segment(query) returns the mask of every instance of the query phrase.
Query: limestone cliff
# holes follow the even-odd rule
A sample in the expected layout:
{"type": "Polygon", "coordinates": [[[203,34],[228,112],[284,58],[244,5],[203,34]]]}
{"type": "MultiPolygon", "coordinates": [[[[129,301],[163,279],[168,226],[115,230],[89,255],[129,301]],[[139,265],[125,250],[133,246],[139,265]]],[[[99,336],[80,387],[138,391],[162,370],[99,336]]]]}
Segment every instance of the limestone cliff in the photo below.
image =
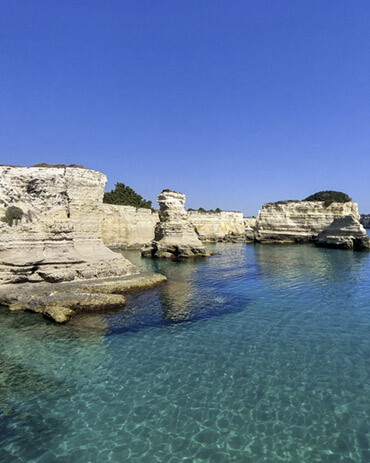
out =
{"type": "Polygon", "coordinates": [[[137,208],[130,206],[103,204],[102,231],[102,238],[104,243],[108,246],[115,247],[140,248],[145,244],[150,243],[154,238],[155,223],[159,222],[159,217],[158,212],[143,208],[137,208]]]}
{"type": "Polygon", "coordinates": [[[68,167],[20,167],[0,166],[0,215],[3,219],[0,223],[0,284],[9,283],[36,282],[46,281],[53,282],[136,274],[138,270],[121,255],[113,252],[104,245],[100,236],[100,222],[102,215],[102,200],[106,178],[102,173],[82,168],[68,167]],[[9,212],[16,208],[21,212],[21,218],[5,221],[9,212]]]}
{"type": "Polygon", "coordinates": [[[160,207],[159,216],[160,222],[157,223],[155,230],[155,237],[151,244],[142,248],[142,255],[148,257],[172,258],[179,257],[196,257],[208,255],[202,243],[199,239],[185,209],[185,195],[180,193],[169,190],[163,190],[158,197],[158,202],[160,207]]]}
{"type": "Polygon", "coordinates": [[[359,220],[358,207],[357,203],[351,201],[344,203],[333,203],[327,206],[321,201],[282,201],[280,202],[270,203],[264,204],[257,217],[255,239],[258,242],[306,242],[310,241],[326,228],[336,219],[348,215],[352,215],[359,220]]]}
{"type": "MultiPolygon", "coordinates": [[[[149,244],[153,241],[155,233],[155,227],[159,220],[159,216],[158,212],[143,208],[137,208],[130,206],[103,204],[102,231],[101,231],[104,244],[111,247],[136,248],[140,248],[145,244],[149,244]]],[[[200,240],[206,242],[231,241],[237,241],[244,240],[244,220],[241,212],[232,212],[228,211],[214,212],[210,212],[188,211],[187,213],[190,221],[194,226],[200,240]]]]}
{"type": "Polygon", "coordinates": [[[201,241],[207,242],[228,241],[235,241],[244,240],[244,220],[242,212],[233,212],[229,211],[213,212],[188,211],[188,216],[190,221],[194,226],[197,233],[201,241]]]}
{"type": "Polygon", "coordinates": [[[315,245],[323,247],[329,247],[343,249],[348,249],[361,250],[370,249],[370,238],[367,236],[366,231],[359,221],[358,218],[352,215],[347,215],[349,216],[342,217],[335,220],[325,230],[321,232],[315,240],[315,245]]]}

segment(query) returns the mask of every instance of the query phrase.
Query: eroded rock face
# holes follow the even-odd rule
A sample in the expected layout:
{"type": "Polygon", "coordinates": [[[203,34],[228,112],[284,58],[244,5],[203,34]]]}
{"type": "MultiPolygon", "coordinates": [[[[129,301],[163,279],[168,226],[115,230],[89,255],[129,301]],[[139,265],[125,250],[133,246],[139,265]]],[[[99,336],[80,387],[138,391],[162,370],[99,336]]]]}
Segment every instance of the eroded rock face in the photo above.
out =
{"type": "Polygon", "coordinates": [[[150,209],[121,205],[103,204],[102,238],[104,243],[108,246],[113,247],[131,248],[140,249],[145,244],[151,243],[154,238],[156,224],[159,220],[158,212],[150,209]]]}
{"type": "Polygon", "coordinates": [[[370,238],[367,236],[366,231],[359,221],[358,218],[353,215],[348,215],[334,220],[332,224],[319,234],[315,241],[315,245],[322,247],[329,247],[343,249],[348,249],[361,250],[370,249],[370,238]]]}
{"type": "Polygon", "coordinates": [[[110,250],[103,244],[100,235],[102,212],[102,200],[106,178],[102,173],[82,168],[70,167],[22,167],[0,166],[0,217],[5,220],[12,208],[16,208],[23,213],[22,217],[10,221],[0,221],[0,285],[6,283],[43,282],[57,282],[137,274],[138,270],[121,255],[110,250]]]}
{"type": "Polygon", "coordinates": [[[142,248],[142,255],[146,257],[172,258],[183,257],[197,257],[209,255],[198,237],[185,209],[185,195],[180,193],[169,190],[163,190],[158,197],[158,202],[160,207],[159,216],[160,222],[156,224],[155,233],[155,237],[151,244],[142,248]]]}
{"type": "Polygon", "coordinates": [[[239,212],[228,211],[214,212],[187,211],[189,219],[193,224],[200,240],[204,242],[231,242],[244,241],[244,221],[243,214],[239,212]]]}
{"type": "Polygon", "coordinates": [[[351,201],[344,203],[334,203],[325,207],[325,203],[320,201],[285,201],[280,202],[264,204],[257,217],[255,239],[258,242],[310,242],[321,232],[331,224],[335,220],[343,216],[352,215],[358,220],[359,218],[357,203],[351,201]]]}

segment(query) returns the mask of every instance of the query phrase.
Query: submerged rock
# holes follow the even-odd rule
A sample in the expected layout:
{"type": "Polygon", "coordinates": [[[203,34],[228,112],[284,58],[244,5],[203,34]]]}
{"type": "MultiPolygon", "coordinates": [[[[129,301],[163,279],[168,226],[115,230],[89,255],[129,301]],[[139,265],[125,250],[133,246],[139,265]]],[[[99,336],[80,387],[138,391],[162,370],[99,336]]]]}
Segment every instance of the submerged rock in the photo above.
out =
{"type": "Polygon", "coordinates": [[[189,219],[185,206],[185,195],[180,193],[169,190],[163,190],[158,197],[158,202],[160,207],[159,216],[159,221],[156,226],[155,231],[155,237],[151,244],[143,247],[141,252],[144,257],[173,258],[209,256],[204,246],[197,235],[193,224],[189,219]]]}
{"type": "Polygon", "coordinates": [[[348,249],[361,250],[370,249],[370,238],[367,236],[366,231],[357,218],[353,215],[347,215],[347,216],[339,218],[333,221],[332,224],[319,234],[315,241],[315,245],[323,247],[330,247],[344,249],[348,249]]]}
{"type": "Polygon", "coordinates": [[[37,283],[9,284],[0,286],[0,305],[6,306],[12,311],[29,311],[42,314],[58,323],[66,323],[77,313],[92,311],[102,312],[111,309],[119,309],[124,307],[126,301],[124,295],[131,292],[150,288],[166,281],[166,277],[159,274],[142,274],[125,277],[118,277],[103,279],[73,281],[61,283],[37,283]]]}

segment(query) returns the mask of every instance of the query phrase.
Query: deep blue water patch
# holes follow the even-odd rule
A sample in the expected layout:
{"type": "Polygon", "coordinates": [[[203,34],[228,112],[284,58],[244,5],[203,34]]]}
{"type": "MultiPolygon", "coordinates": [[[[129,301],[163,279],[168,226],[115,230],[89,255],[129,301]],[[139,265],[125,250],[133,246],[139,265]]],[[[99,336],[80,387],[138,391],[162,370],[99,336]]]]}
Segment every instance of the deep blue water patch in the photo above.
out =
{"type": "Polygon", "coordinates": [[[370,461],[370,254],[320,249],[309,246],[247,245],[215,245],[219,254],[209,259],[192,262],[172,262],[141,259],[137,251],[124,253],[144,270],[154,269],[168,276],[168,282],[161,287],[128,297],[126,310],[100,316],[92,315],[76,319],[72,325],[57,326],[33,314],[0,311],[0,461],[5,462],[161,462],[219,462],[288,463],[307,462],[364,463],[370,461]]]}

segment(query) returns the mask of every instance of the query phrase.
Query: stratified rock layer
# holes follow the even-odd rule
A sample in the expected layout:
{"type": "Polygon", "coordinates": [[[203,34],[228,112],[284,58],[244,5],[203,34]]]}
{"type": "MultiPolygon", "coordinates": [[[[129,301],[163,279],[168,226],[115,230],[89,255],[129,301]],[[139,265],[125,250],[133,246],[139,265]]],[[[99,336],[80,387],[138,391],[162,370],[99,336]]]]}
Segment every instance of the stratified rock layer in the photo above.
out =
{"type": "Polygon", "coordinates": [[[0,304],[9,307],[11,311],[26,310],[41,313],[59,323],[66,323],[76,312],[90,310],[121,309],[125,303],[124,293],[135,290],[144,289],[161,283],[166,280],[165,276],[153,274],[140,275],[137,268],[121,255],[108,249],[101,240],[102,202],[106,177],[102,173],[82,168],[61,166],[47,167],[22,167],[0,166],[0,271],[0,304]]]}
{"type": "Polygon", "coordinates": [[[242,212],[224,211],[216,212],[204,211],[206,212],[189,210],[191,211],[187,211],[189,220],[194,226],[199,239],[204,242],[229,242],[244,241],[244,220],[242,212]]]}
{"type": "Polygon", "coordinates": [[[209,255],[198,237],[185,209],[185,195],[180,193],[169,190],[163,190],[158,197],[158,202],[160,206],[159,218],[160,222],[156,224],[155,233],[155,237],[151,244],[142,248],[142,255],[146,257],[172,258],[187,257],[197,257],[209,255]]]}
{"type": "Polygon", "coordinates": [[[130,276],[88,280],[76,280],[71,282],[55,283],[33,283],[7,284],[0,286],[0,304],[6,306],[12,311],[30,311],[42,314],[58,323],[67,323],[76,313],[90,311],[104,311],[114,309],[122,309],[125,304],[124,294],[149,288],[160,284],[166,281],[166,277],[159,274],[141,274],[130,276]]]}
{"type": "Polygon", "coordinates": [[[155,235],[155,227],[159,220],[158,212],[150,209],[121,205],[103,204],[102,237],[103,241],[107,246],[114,247],[134,248],[139,249],[144,245],[151,243],[155,235]]]}
{"type": "Polygon", "coordinates": [[[357,218],[356,216],[351,215],[335,219],[332,224],[319,234],[315,241],[315,245],[322,247],[329,247],[343,249],[365,250],[370,248],[370,238],[367,236],[366,231],[357,218]]]}
{"type": "Polygon", "coordinates": [[[321,232],[331,224],[335,220],[343,216],[352,215],[359,220],[358,207],[357,203],[351,201],[344,203],[333,203],[327,207],[323,201],[284,201],[264,204],[257,217],[255,231],[255,240],[258,242],[310,242],[321,232]]]}
{"type": "Polygon", "coordinates": [[[136,274],[138,270],[121,255],[113,252],[104,245],[100,236],[100,221],[102,217],[102,200],[106,178],[102,173],[82,168],[66,167],[22,167],[0,166],[0,216],[4,220],[11,207],[19,208],[23,213],[22,218],[8,223],[0,220],[0,285],[6,283],[40,282],[44,281],[55,282],[136,274]]]}

